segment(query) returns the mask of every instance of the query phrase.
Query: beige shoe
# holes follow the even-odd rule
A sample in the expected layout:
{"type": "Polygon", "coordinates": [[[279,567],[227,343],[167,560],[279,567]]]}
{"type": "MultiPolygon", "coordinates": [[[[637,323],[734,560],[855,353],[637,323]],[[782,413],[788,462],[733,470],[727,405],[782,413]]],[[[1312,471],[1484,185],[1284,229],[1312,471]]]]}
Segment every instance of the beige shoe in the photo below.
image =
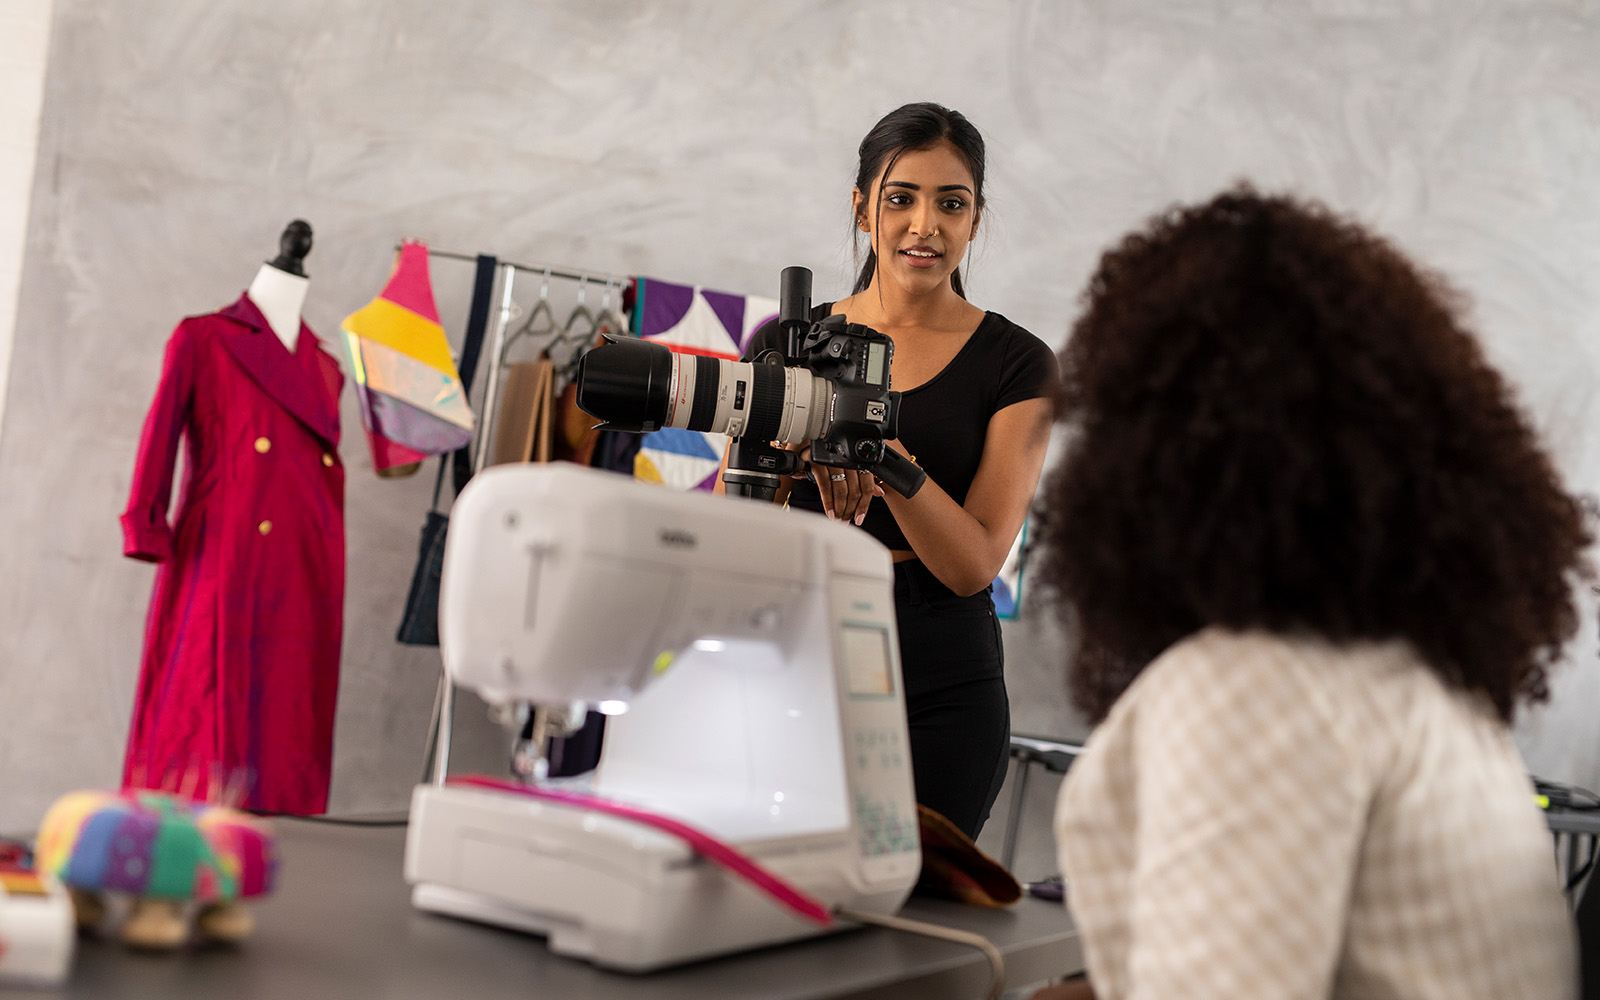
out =
{"type": "Polygon", "coordinates": [[[144,899],[136,901],[122,928],[121,935],[123,942],[131,947],[156,950],[168,950],[176,948],[184,943],[188,935],[180,903],[171,900],[144,899]]]}
{"type": "Polygon", "coordinates": [[[244,940],[252,933],[254,923],[252,914],[240,904],[231,902],[210,905],[202,909],[196,919],[196,929],[205,938],[215,941],[234,943],[244,940]]]}
{"type": "Polygon", "coordinates": [[[105,904],[98,895],[76,888],[69,888],[69,894],[74,910],[76,925],[79,930],[86,931],[96,929],[103,920],[106,911],[105,904]]]}

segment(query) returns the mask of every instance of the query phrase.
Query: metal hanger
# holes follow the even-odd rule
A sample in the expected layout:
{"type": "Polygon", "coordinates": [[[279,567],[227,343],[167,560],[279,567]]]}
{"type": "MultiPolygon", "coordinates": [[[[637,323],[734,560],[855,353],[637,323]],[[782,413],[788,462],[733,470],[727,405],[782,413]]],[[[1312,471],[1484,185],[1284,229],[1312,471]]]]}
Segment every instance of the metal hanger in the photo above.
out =
{"type": "MultiPolygon", "coordinates": [[[[586,294],[589,277],[586,273],[581,275],[577,303],[560,332],[545,346],[545,354],[552,356],[559,347],[576,343],[582,345],[593,337],[596,327],[596,316],[586,304],[586,294]]],[[[581,353],[580,349],[573,353],[581,353]]]]}
{"type": "Polygon", "coordinates": [[[611,308],[612,289],[617,283],[616,279],[607,276],[599,311],[589,316],[590,324],[581,339],[569,338],[565,333],[556,340],[573,345],[569,355],[558,372],[563,383],[569,382],[576,377],[580,361],[601,334],[618,335],[626,329],[626,324],[618,312],[611,308]]]}
{"type": "Polygon", "coordinates": [[[573,311],[569,316],[564,328],[557,340],[563,342],[569,341],[577,336],[582,336],[592,332],[595,325],[595,316],[585,303],[587,286],[590,277],[586,274],[581,274],[577,303],[573,311]],[[588,324],[586,329],[580,330],[578,325],[584,322],[588,324]]]}
{"type": "Polygon", "coordinates": [[[548,298],[551,268],[545,267],[537,303],[521,326],[506,339],[501,351],[502,364],[509,355],[511,346],[518,338],[526,336],[532,338],[542,337],[556,331],[557,326],[548,298]]]}
{"type": "Polygon", "coordinates": [[[594,328],[596,333],[609,333],[615,335],[623,333],[627,327],[627,322],[620,313],[612,309],[611,304],[612,287],[615,283],[618,287],[618,298],[621,299],[621,283],[612,278],[608,277],[602,299],[601,310],[595,318],[594,328]]]}

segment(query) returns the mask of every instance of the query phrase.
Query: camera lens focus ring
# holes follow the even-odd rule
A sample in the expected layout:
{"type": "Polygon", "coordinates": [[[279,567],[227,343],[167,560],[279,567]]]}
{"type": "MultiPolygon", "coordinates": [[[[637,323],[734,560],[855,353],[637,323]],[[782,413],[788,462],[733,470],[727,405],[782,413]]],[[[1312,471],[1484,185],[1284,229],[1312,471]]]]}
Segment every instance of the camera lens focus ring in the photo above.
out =
{"type": "Polygon", "coordinates": [[[752,364],[752,394],[749,419],[743,435],[758,441],[768,441],[777,439],[785,406],[785,368],[778,364],[752,364]]]}

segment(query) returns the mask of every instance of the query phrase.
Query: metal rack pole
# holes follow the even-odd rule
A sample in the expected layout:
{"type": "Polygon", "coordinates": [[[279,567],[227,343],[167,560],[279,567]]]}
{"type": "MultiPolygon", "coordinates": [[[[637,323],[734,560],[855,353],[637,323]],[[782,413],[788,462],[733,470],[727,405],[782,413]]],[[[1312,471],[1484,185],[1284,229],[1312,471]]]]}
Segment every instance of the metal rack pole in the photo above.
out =
{"type": "Polygon", "coordinates": [[[502,263],[502,289],[501,302],[490,353],[483,399],[483,415],[479,422],[479,437],[474,458],[474,472],[480,472],[486,466],[492,440],[491,432],[498,400],[501,365],[507,329],[511,320],[515,303],[513,297],[517,266],[510,263],[502,263]]]}
{"type": "MultiPolygon", "coordinates": [[[[474,473],[482,471],[486,463],[490,440],[489,432],[497,396],[501,353],[512,312],[516,265],[505,263],[501,264],[502,283],[501,305],[496,322],[483,396],[482,412],[475,430],[474,473]]],[[[453,731],[454,685],[442,664],[436,699],[436,727],[432,735],[432,785],[443,786],[447,780],[453,731]]]]}
{"type": "MultiPolygon", "coordinates": [[[[632,276],[618,275],[595,271],[579,271],[568,268],[541,264],[531,264],[509,261],[502,259],[502,263],[524,272],[543,274],[575,281],[592,282],[601,284],[624,285],[633,280],[632,276]]],[[[439,250],[429,247],[426,252],[431,256],[470,262],[475,262],[478,256],[447,250],[439,250]]]]}

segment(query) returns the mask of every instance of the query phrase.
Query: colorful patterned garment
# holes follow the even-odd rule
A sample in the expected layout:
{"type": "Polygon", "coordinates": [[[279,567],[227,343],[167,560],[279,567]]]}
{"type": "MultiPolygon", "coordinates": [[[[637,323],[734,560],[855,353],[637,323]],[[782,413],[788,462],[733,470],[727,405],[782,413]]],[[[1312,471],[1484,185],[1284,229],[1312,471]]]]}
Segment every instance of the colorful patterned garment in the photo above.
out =
{"type": "Polygon", "coordinates": [[[342,321],[358,395],[377,473],[419,462],[429,456],[450,452],[469,443],[474,422],[436,307],[430,281],[426,245],[415,242],[403,243],[394,271],[380,296],[342,321]]]}
{"type": "MultiPolygon", "coordinates": [[[[778,315],[777,299],[738,295],[640,277],[635,282],[632,330],[638,337],[663,344],[676,352],[737,360],[754,330],[778,315]]],[[[669,428],[644,436],[635,463],[635,477],[680,490],[712,490],[727,440],[724,435],[669,428]]]]}
{"type": "Polygon", "coordinates": [[[160,792],[143,790],[118,793],[93,791],[73,792],[59,799],[46,814],[39,833],[36,854],[40,869],[50,872],[67,885],[89,892],[122,892],[138,897],[205,903],[224,902],[266,895],[273,887],[277,864],[275,837],[264,824],[245,813],[160,792]]]}

